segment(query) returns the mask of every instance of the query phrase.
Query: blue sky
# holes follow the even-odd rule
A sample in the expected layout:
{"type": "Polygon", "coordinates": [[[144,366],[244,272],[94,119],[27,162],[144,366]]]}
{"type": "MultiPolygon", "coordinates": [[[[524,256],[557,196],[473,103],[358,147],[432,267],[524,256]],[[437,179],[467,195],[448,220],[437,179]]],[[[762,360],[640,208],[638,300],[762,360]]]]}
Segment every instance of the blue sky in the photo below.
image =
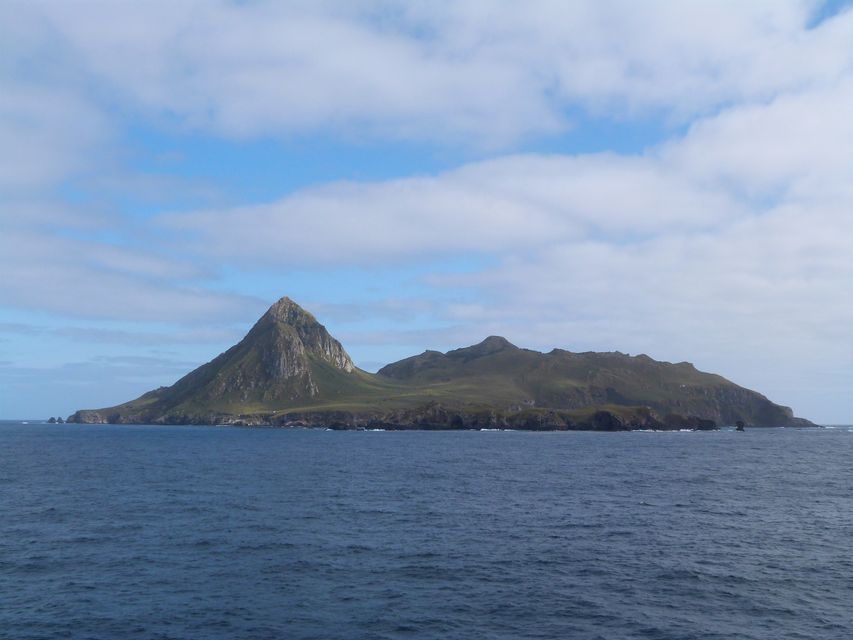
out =
{"type": "Polygon", "coordinates": [[[806,417],[827,423],[853,421],[853,118],[853,13],[846,2],[328,3],[203,2],[71,3],[0,1],[0,405],[0,417],[44,417],[118,403],[174,380],[236,342],[273,300],[288,294],[318,316],[367,370],[422,350],[457,348],[496,333],[534,349],[617,350],[673,361],[687,360],[764,393],[806,417]]]}

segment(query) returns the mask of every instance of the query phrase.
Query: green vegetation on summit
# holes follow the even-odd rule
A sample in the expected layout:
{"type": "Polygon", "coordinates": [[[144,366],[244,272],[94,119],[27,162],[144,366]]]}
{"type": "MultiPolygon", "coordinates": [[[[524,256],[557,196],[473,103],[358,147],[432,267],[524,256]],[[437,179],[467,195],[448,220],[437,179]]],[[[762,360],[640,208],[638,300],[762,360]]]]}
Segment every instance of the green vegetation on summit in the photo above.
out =
{"type": "Polygon", "coordinates": [[[286,297],[273,304],[238,344],[168,387],[162,387],[124,404],[100,410],[82,410],[69,417],[70,422],[185,424],[258,424],[292,426],[331,426],[337,428],[485,428],[558,429],[711,428],[740,421],[753,426],[785,426],[811,423],[793,416],[791,410],[719,376],[698,371],[689,363],[670,364],[642,355],[633,357],[620,353],[575,353],[558,349],[545,353],[519,348],[495,335],[476,345],[443,353],[434,350],[387,365],[374,375],[356,368],[343,348],[312,315],[286,297]]]}

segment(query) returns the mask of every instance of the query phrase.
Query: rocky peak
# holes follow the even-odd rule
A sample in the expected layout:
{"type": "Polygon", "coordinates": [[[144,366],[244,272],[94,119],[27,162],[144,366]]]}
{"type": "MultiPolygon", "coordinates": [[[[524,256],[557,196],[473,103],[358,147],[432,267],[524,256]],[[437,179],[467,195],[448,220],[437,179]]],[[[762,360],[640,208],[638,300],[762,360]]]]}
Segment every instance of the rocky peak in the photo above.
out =
{"type": "Polygon", "coordinates": [[[518,347],[509,342],[506,338],[492,335],[477,344],[472,346],[454,350],[447,353],[448,357],[476,358],[507,350],[518,350],[518,347]]]}
{"type": "Polygon", "coordinates": [[[339,342],[330,335],[324,326],[317,321],[315,317],[289,298],[285,296],[272,305],[252,330],[265,330],[271,323],[278,334],[288,342],[293,341],[297,342],[296,351],[303,351],[325,361],[335,367],[348,373],[354,371],[355,367],[350,357],[339,342]]]}
{"type": "Polygon", "coordinates": [[[509,348],[512,349],[517,349],[517,347],[502,336],[490,335],[482,341],[476,347],[489,352],[501,350],[509,348]]]}
{"type": "Polygon", "coordinates": [[[311,324],[319,324],[312,314],[309,313],[287,296],[280,299],[271,306],[264,315],[264,317],[293,326],[311,324]]]}

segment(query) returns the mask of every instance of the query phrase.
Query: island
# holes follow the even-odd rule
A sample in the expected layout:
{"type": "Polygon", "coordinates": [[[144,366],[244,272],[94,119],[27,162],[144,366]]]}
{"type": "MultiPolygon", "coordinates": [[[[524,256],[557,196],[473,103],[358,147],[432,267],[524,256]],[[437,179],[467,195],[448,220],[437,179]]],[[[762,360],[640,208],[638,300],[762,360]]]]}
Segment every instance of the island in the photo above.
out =
{"type": "Polygon", "coordinates": [[[688,362],[673,363],[657,361],[646,355],[631,356],[620,352],[572,352],[556,348],[546,353],[517,347],[504,338],[493,335],[475,345],[446,352],[430,351],[387,365],[374,374],[357,368],[343,346],[308,312],[286,296],[272,305],[239,343],[169,386],[153,390],[134,400],[108,408],[78,411],[66,419],[71,423],[164,424],[218,424],[246,426],[319,427],[335,429],[507,429],[530,430],[710,430],[739,423],[754,427],[814,426],[810,421],[793,416],[792,410],[720,376],[700,371],[688,362]]]}

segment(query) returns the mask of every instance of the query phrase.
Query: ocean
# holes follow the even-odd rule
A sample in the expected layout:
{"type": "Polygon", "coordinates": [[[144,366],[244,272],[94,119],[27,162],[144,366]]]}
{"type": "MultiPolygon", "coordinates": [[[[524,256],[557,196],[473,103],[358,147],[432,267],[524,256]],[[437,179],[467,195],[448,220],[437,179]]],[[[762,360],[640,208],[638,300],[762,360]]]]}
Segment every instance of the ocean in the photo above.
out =
{"type": "Polygon", "coordinates": [[[70,425],[0,423],[0,638],[7,639],[474,639],[853,639],[853,427],[675,433],[349,432],[252,428],[70,425]]]}

